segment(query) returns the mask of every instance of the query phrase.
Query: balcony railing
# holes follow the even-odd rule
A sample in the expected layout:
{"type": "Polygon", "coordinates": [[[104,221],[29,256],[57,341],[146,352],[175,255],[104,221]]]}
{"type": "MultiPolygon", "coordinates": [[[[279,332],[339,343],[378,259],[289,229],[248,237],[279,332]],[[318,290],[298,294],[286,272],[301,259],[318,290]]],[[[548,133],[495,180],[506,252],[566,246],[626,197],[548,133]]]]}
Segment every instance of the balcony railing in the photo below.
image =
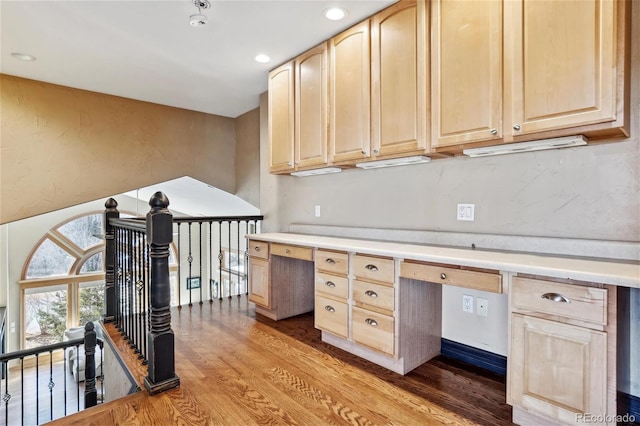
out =
{"type": "Polygon", "coordinates": [[[173,217],[168,209],[169,200],[162,192],[156,192],[149,202],[151,209],[146,218],[120,219],[116,200],[110,199],[105,203],[105,286],[106,308],[105,321],[112,321],[148,369],[145,386],[150,393],[158,393],[179,385],[179,379],[175,373],[174,356],[174,338],[171,326],[171,305],[178,306],[211,303],[247,293],[247,255],[245,235],[259,231],[262,216],[208,217],[173,217]]]}
{"type": "Polygon", "coordinates": [[[96,347],[103,348],[103,341],[97,338],[93,323],[87,323],[84,332],[84,337],[44,346],[0,355],[0,364],[4,374],[2,382],[2,407],[0,411],[0,424],[8,425],[23,424],[39,424],[74,413],[98,404],[104,394],[104,380],[101,367],[98,376],[96,366],[103,366],[103,350],[96,351],[96,347]],[[82,357],[84,362],[79,362],[82,357]]]}

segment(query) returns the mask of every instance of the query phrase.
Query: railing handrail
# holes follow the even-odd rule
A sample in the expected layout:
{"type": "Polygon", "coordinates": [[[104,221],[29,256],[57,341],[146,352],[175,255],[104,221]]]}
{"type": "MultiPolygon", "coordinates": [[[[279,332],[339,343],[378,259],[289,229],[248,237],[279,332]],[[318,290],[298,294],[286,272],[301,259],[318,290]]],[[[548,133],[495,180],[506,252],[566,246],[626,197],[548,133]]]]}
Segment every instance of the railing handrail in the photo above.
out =
{"type": "Polygon", "coordinates": [[[259,215],[251,215],[247,216],[190,216],[174,217],[173,220],[175,223],[194,222],[214,222],[237,221],[252,221],[263,220],[265,216],[259,215]]]}
{"type": "Polygon", "coordinates": [[[121,228],[144,232],[146,232],[146,223],[144,218],[109,218],[109,224],[116,227],[121,228]]]}
{"type": "MultiPolygon", "coordinates": [[[[0,363],[11,361],[11,360],[24,358],[28,356],[36,355],[61,349],[66,349],[70,347],[75,347],[84,344],[84,337],[72,339],[61,342],[41,346],[33,348],[10,352],[0,355],[0,363]]],[[[97,345],[103,348],[104,344],[103,340],[98,338],[97,341],[97,345]]]]}

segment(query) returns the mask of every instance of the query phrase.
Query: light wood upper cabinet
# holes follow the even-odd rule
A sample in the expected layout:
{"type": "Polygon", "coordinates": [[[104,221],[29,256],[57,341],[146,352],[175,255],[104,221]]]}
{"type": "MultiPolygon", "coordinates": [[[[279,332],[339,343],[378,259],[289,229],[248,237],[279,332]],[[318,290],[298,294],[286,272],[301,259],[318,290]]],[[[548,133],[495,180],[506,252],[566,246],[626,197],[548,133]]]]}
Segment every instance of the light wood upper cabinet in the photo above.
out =
{"type": "Polygon", "coordinates": [[[328,96],[328,90],[327,43],[323,43],[296,58],[295,63],[295,163],[298,169],[306,169],[327,164],[328,132],[328,112],[327,108],[328,96]]]}
{"type": "Polygon", "coordinates": [[[269,72],[268,89],[269,127],[270,171],[274,173],[292,171],[294,167],[294,97],[294,62],[291,61],[269,72]]]}
{"type": "MultiPolygon", "coordinates": [[[[618,62],[618,49],[624,50],[624,42],[618,45],[618,29],[624,29],[624,19],[617,19],[617,13],[622,12],[628,2],[611,0],[545,1],[520,0],[505,2],[505,121],[504,125],[505,137],[512,134],[514,138],[523,135],[558,129],[622,120],[623,111],[617,109],[623,102],[617,103],[619,66],[624,66],[624,61],[618,62]]],[[[613,126],[620,126],[621,121],[613,126]]]]}
{"type": "Polygon", "coordinates": [[[330,156],[334,163],[346,162],[368,158],[370,154],[370,47],[369,19],[336,36],[329,41],[330,63],[330,109],[331,113],[330,126],[330,156]]]}
{"type": "Polygon", "coordinates": [[[428,18],[427,3],[422,0],[403,0],[373,16],[371,20],[371,32],[372,78],[371,84],[372,118],[371,129],[373,157],[385,156],[415,151],[422,151],[426,150],[427,96],[427,84],[428,18]]]}
{"type": "Polygon", "coordinates": [[[433,0],[432,5],[432,40],[431,49],[432,135],[431,146],[441,147],[494,139],[499,140],[502,136],[502,2],[498,1],[483,2],[466,0],[433,0]]]}

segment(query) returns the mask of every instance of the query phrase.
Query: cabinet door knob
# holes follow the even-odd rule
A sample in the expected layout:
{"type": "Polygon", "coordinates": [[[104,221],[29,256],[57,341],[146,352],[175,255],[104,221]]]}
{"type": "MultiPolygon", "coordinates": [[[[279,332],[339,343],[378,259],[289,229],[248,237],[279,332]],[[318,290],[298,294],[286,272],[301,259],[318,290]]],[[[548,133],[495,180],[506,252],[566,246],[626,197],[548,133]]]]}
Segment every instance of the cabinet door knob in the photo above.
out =
{"type": "Polygon", "coordinates": [[[364,150],[361,151],[362,155],[366,155],[364,156],[368,155],[368,152],[364,150]]]}
{"type": "Polygon", "coordinates": [[[497,129],[491,129],[490,133],[493,135],[497,135],[498,133],[497,129]]]}
{"type": "Polygon", "coordinates": [[[376,155],[377,153],[378,155],[379,151],[378,149],[374,149],[373,151],[376,155]]]}
{"type": "Polygon", "coordinates": [[[329,305],[326,305],[325,308],[328,312],[334,313],[335,312],[335,308],[329,305]]]}
{"type": "Polygon", "coordinates": [[[558,293],[546,293],[542,295],[541,294],[541,298],[549,300],[554,302],[565,303],[570,303],[570,299],[563,295],[558,293]]]}
{"type": "Polygon", "coordinates": [[[444,279],[448,278],[447,277],[445,273],[441,273],[440,276],[440,278],[444,280],[444,279]]]}
{"type": "Polygon", "coordinates": [[[370,290],[368,290],[365,292],[365,296],[366,295],[373,298],[377,298],[378,296],[379,295],[375,292],[370,290]]]}
{"type": "Polygon", "coordinates": [[[366,269],[370,271],[378,271],[378,267],[372,264],[369,264],[365,266],[365,270],[366,269]]]}
{"type": "Polygon", "coordinates": [[[260,251],[260,247],[259,246],[255,246],[254,249],[255,251],[259,252],[260,251]]]}
{"type": "Polygon", "coordinates": [[[290,249],[286,249],[285,251],[288,255],[290,253],[290,249]]]}
{"type": "Polygon", "coordinates": [[[377,327],[378,325],[377,321],[373,319],[369,318],[368,317],[365,321],[367,324],[373,327],[377,327]]]}
{"type": "Polygon", "coordinates": [[[327,281],[326,283],[325,281],[325,285],[331,288],[335,288],[336,284],[331,281],[327,281]]]}
{"type": "Polygon", "coordinates": [[[336,263],[332,258],[328,258],[324,260],[326,261],[325,262],[329,264],[334,264],[336,263]]]}
{"type": "Polygon", "coordinates": [[[517,131],[518,131],[522,128],[521,127],[519,124],[515,124],[514,126],[513,124],[513,129],[517,131]]]}

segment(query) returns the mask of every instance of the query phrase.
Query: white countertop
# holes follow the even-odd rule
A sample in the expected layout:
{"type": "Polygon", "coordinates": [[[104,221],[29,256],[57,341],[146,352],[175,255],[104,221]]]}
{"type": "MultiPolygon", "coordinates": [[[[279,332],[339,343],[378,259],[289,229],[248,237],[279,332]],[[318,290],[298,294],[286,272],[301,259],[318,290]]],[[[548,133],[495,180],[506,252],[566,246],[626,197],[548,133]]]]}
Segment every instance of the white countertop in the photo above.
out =
{"type": "Polygon", "coordinates": [[[286,233],[265,233],[246,235],[249,239],[263,241],[383,256],[404,259],[491,269],[509,272],[516,272],[614,285],[626,287],[640,288],[640,262],[600,258],[568,257],[556,255],[449,247],[355,239],[286,233]]]}

